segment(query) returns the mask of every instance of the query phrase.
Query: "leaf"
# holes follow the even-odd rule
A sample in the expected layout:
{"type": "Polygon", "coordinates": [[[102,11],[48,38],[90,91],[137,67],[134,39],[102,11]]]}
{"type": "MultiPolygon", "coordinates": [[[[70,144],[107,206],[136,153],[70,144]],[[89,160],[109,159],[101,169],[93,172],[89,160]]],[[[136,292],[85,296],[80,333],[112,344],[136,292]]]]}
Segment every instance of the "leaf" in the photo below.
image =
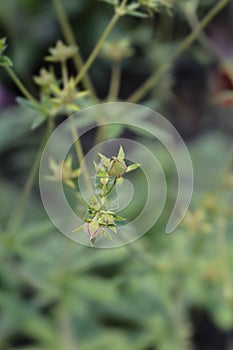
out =
{"type": "Polygon", "coordinates": [[[136,164],[132,164],[127,167],[126,173],[130,172],[140,167],[141,165],[142,164],[134,163],[136,164]]]}
{"type": "Polygon", "coordinates": [[[113,240],[112,239],[112,238],[110,234],[107,230],[105,230],[104,228],[103,233],[107,239],[113,240]]]}
{"type": "Polygon", "coordinates": [[[41,111],[41,109],[38,105],[37,103],[34,103],[26,99],[21,97],[17,97],[16,99],[17,103],[23,107],[23,108],[28,109],[35,111],[41,111]]]}
{"type": "Polygon", "coordinates": [[[142,18],[146,18],[150,17],[146,14],[138,11],[130,11],[126,13],[128,14],[135,17],[142,18]]]}
{"type": "Polygon", "coordinates": [[[115,6],[119,5],[119,0],[100,0],[111,5],[115,6]]]}
{"type": "Polygon", "coordinates": [[[85,227],[86,225],[85,224],[81,226],[74,230],[71,231],[74,232],[78,232],[76,233],[81,232],[85,231],[85,227]]]}
{"type": "Polygon", "coordinates": [[[38,114],[32,124],[31,129],[32,130],[34,130],[42,124],[43,124],[43,123],[47,118],[47,116],[45,114],[41,113],[39,114],[38,114]]]}
{"type": "Polygon", "coordinates": [[[125,154],[122,146],[121,145],[118,153],[118,159],[123,160],[124,160],[125,156],[125,154]]]}
{"type": "Polygon", "coordinates": [[[103,160],[106,165],[110,164],[110,159],[103,155],[104,154],[98,153],[99,157],[103,160]]]}
{"type": "Polygon", "coordinates": [[[5,46],[6,42],[6,38],[2,38],[1,40],[0,38],[0,54],[2,54],[6,48],[6,44],[5,46]]]}
{"type": "Polygon", "coordinates": [[[17,106],[15,107],[9,108],[5,111],[1,113],[0,126],[0,153],[7,149],[11,148],[19,142],[28,134],[30,130],[30,126],[32,122],[33,118],[32,114],[27,111],[23,110],[17,106]]]}
{"type": "Polygon", "coordinates": [[[0,66],[8,66],[12,67],[13,65],[13,63],[9,57],[5,56],[0,56],[0,66]]]}
{"type": "Polygon", "coordinates": [[[128,219],[115,215],[114,214],[114,219],[117,221],[125,221],[128,219]]]}
{"type": "Polygon", "coordinates": [[[115,233],[118,233],[117,230],[116,226],[113,225],[109,225],[108,228],[115,233]]]}

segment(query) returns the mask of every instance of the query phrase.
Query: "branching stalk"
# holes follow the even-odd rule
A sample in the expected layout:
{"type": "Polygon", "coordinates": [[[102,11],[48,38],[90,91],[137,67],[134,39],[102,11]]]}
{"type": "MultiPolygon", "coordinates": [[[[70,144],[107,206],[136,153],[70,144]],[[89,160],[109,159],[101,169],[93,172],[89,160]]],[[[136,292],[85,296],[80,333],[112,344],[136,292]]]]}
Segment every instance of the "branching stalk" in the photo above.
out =
{"type": "Polygon", "coordinates": [[[229,0],[220,0],[209,12],[198,24],[192,31],[184,40],[174,53],[168,57],[164,63],[160,66],[159,70],[146,80],[143,85],[136,90],[128,99],[127,101],[133,103],[137,103],[159,82],[162,77],[164,73],[166,73],[169,68],[174,61],[192,44],[202,31],[217,14],[229,3],[229,0]]]}
{"type": "Polygon", "coordinates": [[[121,16],[117,11],[113,16],[103,33],[98,41],[89,57],[81,70],[75,79],[75,83],[78,84],[83,78],[83,77],[87,72],[92,65],[98,54],[103,44],[110,33],[121,16]]]}
{"type": "Polygon", "coordinates": [[[34,103],[38,104],[37,100],[33,97],[21,81],[12,68],[8,66],[4,66],[5,69],[8,74],[12,80],[19,89],[24,96],[30,101],[34,103]]]}
{"type": "MultiPolygon", "coordinates": [[[[64,36],[66,40],[69,45],[78,46],[76,42],[75,37],[74,35],[63,6],[61,0],[53,0],[54,7],[57,14],[58,20],[62,30],[64,36]]],[[[87,72],[83,75],[82,79],[83,85],[86,90],[90,91],[91,95],[95,98],[97,98],[96,93],[90,78],[87,72]]],[[[79,50],[78,50],[73,59],[75,65],[78,72],[81,71],[84,65],[83,59],[79,50]]]]}
{"type": "Polygon", "coordinates": [[[115,101],[117,100],[120,86],[121,70],[121,65],[120,61],[114,61],[113,63],[111,80],[110,85],[108,99],[106,99],[110,102],[111,101],[115,101]]]}

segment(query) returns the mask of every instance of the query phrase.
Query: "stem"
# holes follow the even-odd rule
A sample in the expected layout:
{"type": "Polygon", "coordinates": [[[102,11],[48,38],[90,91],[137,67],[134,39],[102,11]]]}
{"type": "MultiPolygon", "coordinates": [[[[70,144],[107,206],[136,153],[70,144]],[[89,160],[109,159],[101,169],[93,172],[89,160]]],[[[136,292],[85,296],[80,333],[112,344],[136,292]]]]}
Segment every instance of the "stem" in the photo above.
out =
{"type": "MultiPolygon", "coordinates": [[[[71,322],[67,314],[64,310],[64,306],[59,304],[57,308],[56,307],[55,319],[57,320],[59,331],[60,329],[59,335],[62,346],[62,349],[71,350],[76,350],[78,349],[78,345],[74,333],[71,322]]],[[[64,282],[64,287],[66,287],[65,283],[64,282]]]]}
{"type": "Polygon", "coordinates": [[[226,229],[226,224],[223,217],[219,216],[217,219],[217,233],[216,231],[217,237],[217,247],[219,259],[219,268],[220,276],[222,280],[223,287],[227,288],[232,286],[231,281],[231,274],[229,270],[229,265],[227,248],[228,242],[227,244],[226,229]]]}
{"type": "MultiPolygon", "coordinates": [[[[114,63],[113,61],[112,73],[110,85],[109,92],[107,99],[108,102],[115,101],[116,101],[118,96],[120,85],[121,65],[119,61],[115,61],[114,63]]],[[[106,132],[107,125],[102,125],[98,127],[98,128],[95,139],[95,144],[98,144],[104,140],[106,132]]]]}
{"type": "Polygon", "coordinates": [[[233,144],[232,144],[230,149],[228,159],[226,164],[222,171],[221,177],[218,185],[216,189],[216,195],[219,196],[221,195],[221,193],[225,187],[226,179],[229,174],[232,170],[233,164],[233,144]]]}
{"type": "Polygon", "coordinates": [[[78,84],[83,78],[83,77],[87,72],[93,63],[99,52],[103,44],[111,31],[121,16],[121,14],[117,12],[113,15],[113,16],[106,28],[102,34],[92,52],[81,70],[75,79],[75,83],[78,84]]]}
{"type": "Polygon", "coordinates": [[[204,27],[206,27],[211,20],[222,10],[224,6],[226,6],[229,0],[220,0],[209,12],[198,24],[193,30],[184,40],[174,53],[169,56],[166,60],[160,67],[160,69],[144,82],[144,84],[140,87],[129,97],[127,101],[132,103],[136,103],[142,99],[160,80],[163,75],[168,69],[173,62],[192,44],[202,31],[204,27]]]}
{"type": "Polygon", "coordinates": [[[32,166],[28,177],[16,207],[11,216],[9,222],[8,226],[8,230],[11,232],[18,229],[22,223],[23,215],[25,211],[31,192],[37,173],[39,166],[42,153],[53,128],[53,119],[50,117],[48,120],[47,126],[42,142],[35,159],[32,166]]]}
{"type": "MultiPolygon", "coordinates": [[[[72,29],[69,22],[65,11],[62,4],[61,0],[53,0],[54,7],[57,14],[58,20],[67,43],[74,46],[78,46],[75,39],[72,29]]],[[[85,89],[90,91],[91,95],[95,98],[97,97],[96,94],[95,90],[91,81],[87,73],[87,72],[82,76],[83,85],[85,89]]],[[[78,50],[73,59],[76,67],[77,71],[81,71],[84,65],[83,59],[80,52],[78,50]]]]}
{"type": "MultiPolygon", "coordinates": [[[[197,9],[199,2],[199,0],[198,0],[194,3],[187,3],[184,7],[184,13],[189,24],[191,29],[194,30],[199,24],[199,20],[197,14],[197,9]]],[[[202,29],[197,39],[204,48],[212,54],[218,59],[222,58],[220,53],[216,48],[208,37],[204,32],[202,29]]]]}
{"type": "Polygon", "coordinates": [[[121,66],[120,61],[114,61],[113,63],[111,81],[110,83],[109,94],[107,99],[110,103],[110,101],[115,101],[117,100],[120,86],[121,68],[121,66]]]}
{"type": "Polygon", "coordinates": [[[82,161],[83,163],[83,172],[84,178],[86,185],[87,190],[91,193],[92,193],[92,188],[88,171],[84,157],[84,155],[81,143],[79,137],[77,129],[74,124],[74,121],[72,116],[69,117],[70,121],[70,128],[74,142],[74,144],[77,156],[80,165],[82,161]]]}
{"type": "Polygon", "coordinates": [[[68,84],[68,73],[66,63],[67,62],[63,61],[62,60],[61,64],[62,75],[63,85],[64,90],[67,86],[68,84]]]}
{"type": "Polygon", "coordinates": [[[27,99],[34,103],[38,104],[37,100],[33,97],[21,81],[11,67],[7,66],[4,66],[5,69],[8,74],[12,80],[22,93],[27,99]]]}
{"type": "Polygon", "coordinates": [[[111,186],[107,192],[105,194],[104,192],[104,197],[108,196],[111,192],[116,184],[116,178],[114,178],[114,180],[111,186]]]}

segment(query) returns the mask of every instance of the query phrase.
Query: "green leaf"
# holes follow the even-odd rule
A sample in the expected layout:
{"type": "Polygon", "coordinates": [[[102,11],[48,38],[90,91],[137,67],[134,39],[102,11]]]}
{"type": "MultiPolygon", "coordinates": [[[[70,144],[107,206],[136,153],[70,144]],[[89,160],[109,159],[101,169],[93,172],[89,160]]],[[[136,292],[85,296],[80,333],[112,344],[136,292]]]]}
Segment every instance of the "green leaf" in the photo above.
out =
{"type": "Polygon", "coordinates": [[[34,111],[39,111],[37,110],[41,111],[41,109],[38,105],[38,104],[32,102],[22,97],[17,97],[16,100],[18,104],[22,106],[22,107],[26,109],[30,109],[34,111]]]}
{"type": "Polygon", "coordinates": [[[116,226],[113,225],[109,225],[108,228],[115,233],[118,233],[117,230],[116,226]]]}
{"type": "Polygon", "coordinates": [[[13,61],[12,63],[11,59],[6,56],[0,56],[0,66],[13,66],[13,61]]]}
{"type": "Polygon", "coordinates": [[[124,160],[125,156],[125,155],[124,151],[121,145],[118,153],[118,159],[123,160],[124,160]]]}
{"type": "Polygon", "coordinates": [[[130,172],[140,167],[141,165],[142,164],[134,163],[136,164],[132,164],[127,167],[126,173],[130,172]]]}
{"type": "Polygon", "coordinates": [[[107,230],[103,230],[103,234],[104,234],[106,238],[112,240],[112,238],[110,234],[107,230]]]}
{"type": "Polygon", "coordinates": [[[138,11],[130,11],[126,13],[128,14],[135,17],[142,18],[146,18],[150,17],[146,14],[138,11]]]}
{"type": "Polygon", "coordinates": [[[2,38],[1,40],[0,38],[0,54],[1,54],[5,51],[6,47],[6,38],[2,38]]]}
{"type": "Polygon", "coordinates": [[[115,6],[119,5],[119,0],[100,0],[111,5],[115,6]]]}
{"type": "Polygon", "coordinates": [[[81,226],[74,230],[71,231],[73,232],[81,232],[85,231],[85,227],[86,225],[85,224],[81,226]]]}
{"type": "Polygon", "coordinates": [[[45,114],[41,113],[37,115],[33,123],[32,122],[31,130],[33,130],[40,126],[47,118],[47,116],[45,114]]]}
{"type": "Polygon", "coordinates": [[[114,214],[114,219],[117,221],[125,221],[128,219],[115,215],[114,214]]]}
{"type": "Polygon", "coordinates": [[[110,159],[103,155],[104,154],[98,153],[99,157],[103,160],[106,165],[109,165],[110,163],[110,159]]]}

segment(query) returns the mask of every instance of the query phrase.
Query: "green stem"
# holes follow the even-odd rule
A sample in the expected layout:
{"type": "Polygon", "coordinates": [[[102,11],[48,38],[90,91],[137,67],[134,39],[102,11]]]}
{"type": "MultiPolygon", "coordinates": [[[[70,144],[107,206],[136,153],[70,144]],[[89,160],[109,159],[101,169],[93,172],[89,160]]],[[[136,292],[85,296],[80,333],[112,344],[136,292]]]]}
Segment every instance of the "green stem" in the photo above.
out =
{"type": "Polygon", "coordinates": [[[61,64],[62,75],[63,85],[64,90],[67,86],[68,84],[68,73],[66,63],[67,62],[63,61],[62,60],[61,64]]]}
{"type": "MultiPolygon", "coordinates": [[[[53,0],[54,7],[57,14],[58,20],[60,24],[64,36],[66,40],[69,45],[77,46],[77,44],[71,27],[67,17],[66,13],[62,4],[61,0],[53,0]]],[[[91,95],[95,98],[97,97],[96,94],[95,90],[91,81],[87,73],[87,72],[82,76],[83,85],[85,89],[90,91],[91,95]]],[[[83,59],[80,52],[78,50],[76,54],[74,57],[74,63],[76,67],[77,71],[81,71],[84,65],[83,59]]]]}
{"type": "MultiPolygon", "coordinates": [[[[187,2],[187,3],[183,10],[191,29],[194,30],[199,24],[199,20],[197,14],[197,10],[199,2],[199,0],[195,2],[187,2]]],[[[204,32],[202,29],[197,39],[203,47],[213,55],[213,53],[216,57],[216,58],[220,59],[219,54],[215,48],[212,44],[208,37],[204,32]]]]}
{"type": "Polygon", "coordinates": [[[223,217],[222,216],[218,216],[217,221],[217,233],[216,231],[217,239],[217,255],[219,258],[219,266],[221,281],[222,284],[224,289],[230,288],[232,287],[231,274],[229,270],[229,265],[227,248],[228,242],[227,244],[226,229],[226,224],[223,217]]]}
{"type": "Polygon", "coordinates": [[[11,232],[17,230],[20,226],[22,222],[23,216],[29,199],[33,185],[34,184],[37,173],[39,166],[42,153],[49,137],[53,129],[53,125],[54,123],[52,118],[50,117],[48,120],[47,126],[42,142],[35,159],[24,187],[19,200],[16,207],[11,216],[9,221],[8,228],[9,232],[11,232]]]}
{"type": "Polygon", "coordinates": [[[144,82],[144,84],[140,87],[129,97],[127,101],[132,103],[136,103],[142,99],[160,80],[165,72],[166,73],[169,68],[174,61],[192,44],[202,31],[208,24],[223,8],[225,6],[229,3],[229,0],[220,0],[209,12],[198,24],[193,30],[184,40],[174,53],[168,57],[164,63],[160,67],[160,69],[144,82]]]}
{"type": "Polygon", "coordinates": [[[72,116],[69,117],[70,121],[70,128],[74,142],[74,145],[79,163],[79,164],[83,163],[83,174],[87,190],[90,193],[92,193],[92,188],[88,171],[84,157],[84,153],[82,147],[79,136],[78,131],[75,125],[74,126],[74,121],[72,116]]]}
{"type": "MultiPolygon", "coordinates": [[[[78,345],[74,334],[75,334],[73,330],[72,324],[67,313],[65,311],[63,305],[59,304],[56,311],[55,318],[56,319],[58,323],[58,327],[60,331],[60,335],[59,335],[62,346],[62,349],[71,350],[76,350],[78,349],[78,345]]],[[[66,286],[65,283],[64,286],[66,286]]]]}
{"type": "Polygon", "coordinates": [[[115,101],[117,100],[120,86],[121,68],[121,64],[120,61],[115,61],[114,63],[113,61],[112,73],[110,85],[108,98],[106,99],[110,102],[111,101],[115,101]]]}
{"type": "Polygon", "coordinates": [[[225,187],[226,183],[227,176],[231,173],[233,166],[233,144],[230,149],[228,159],[225,166],[223,168],[221,175],[220,180],[215,192],[218,197],[220,197],[221,194],[225,187]]]}
{"type": "Polygon", "coordinates": [[[78,84],[83,78],[83,77],[87,72],[93,63],[97,56],[103,44],[117,22],[122,15],[122,14],[119,13],[117,11],[113,16],[109,23],[102,34],[92,52],[81,70],[75,79],[75,83],[78,84]]]}
{"type": "Polygon", "coordinates": [[[38,104],[37,100],[32,96],[18,77],[11,67],[7,66],[4,66],[5,69],[8,74],[12,80],[22,93],[27,99],[34,103],[38,104]]]}
{"type": "Polygon", "coordinates": [[[108,196],[111,192],[115,186],[116,184],[116,178],[114,178],[114,180],[111,187],[110,187],[106,193],[104,193],[104,197],[108,196]]]}

